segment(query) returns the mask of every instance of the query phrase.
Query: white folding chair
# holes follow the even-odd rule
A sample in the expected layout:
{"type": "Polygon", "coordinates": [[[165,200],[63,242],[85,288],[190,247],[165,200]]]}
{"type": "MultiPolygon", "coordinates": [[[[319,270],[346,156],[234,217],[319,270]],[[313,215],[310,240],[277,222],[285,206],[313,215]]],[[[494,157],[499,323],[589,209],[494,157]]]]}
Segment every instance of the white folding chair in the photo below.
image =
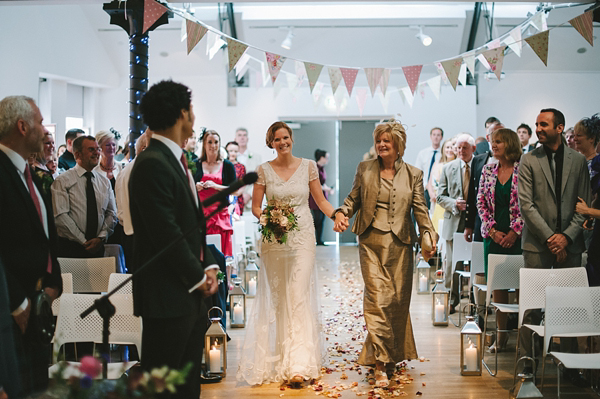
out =
{"type": "Polygon", "coordinates": [[[558,360],[557,371],[557,382],[558,398],[560,399],[560,366],[569,369],[600,369],[600,353],[567,353],[551,350],[550,345],[553,337],[573,337],[596,336],[600,335],[600,287],[546,287],[546,301],[544,333],[544,350],[542,374],[542,391],[544,378],[545,358],[548,353],[558,360]]]}
{"type": "Polygon", "coordinates": [[[246,237],[245,233],[246,229],[246,222],[242,220],[233,222],[233,238],[234,242],[233,249],[233,254],[241,253],[245,253],[246,245],[246,237]]]}
{"type": "MultiPolygon", "coordinates": [[[[109,278],[108,291],[106,292],[110,292],[123,282],[129,278],[131,274],[112,273],[109,278]]],[[[130,280],[126,285],[119,289],[115,294],[133,294],[132,287],[132,283],[130,280]]]]}
{"type": "MultiPolygon", "coordinates": [[[[491,295],[496,290],[519,289],[520,271],[524,266],[524,259],[522,255],[510,255],[488,254],[488,273],[486,297],[486,307],[483,336],[486,337],[487,325],[487,320],[490,306],[503,313],[518,313],[519,304],[507,304],[491,302],[491,295]]],[[[498,368],[498,350],[495,351],[495,370],[493,374],[485,361],[485,350],[482,346],[482,360],[485,367],[491,376],[496,376],[498,368]]],[[[516,332],[513,330],[499,330],[496,319],[495,326],[496,340],[498,336],[498,332],[507,332],[505,333],[516,332]]]]}
{"type": "Polygon", "coordinates": [[[115,272],[115,259],[112,257],[106,257],[102,258],[58,258],[62,273],[71,273],[73,277],[73,293],[95,293],[106,292],[110,274],[115,272]]]}
{"type": "MultiPolygon", "coordinates": [[[[464,284],[462,279],[470,278],[470,272],[463,270],[457,270],[456,266],[460,261],[464,265],[471,262],[472,242],[467,242],[464,237],[464,233],[454,233],[453,238],[453,254],[452,252],[453,273],[458,275],[459,288],[458,290],[459,298],[459,303],[457,308],[459,316],[458,324],[456,324],[450,319],[455,326],[461,326],[462,322],[462,313],[460,307],[462,296],[464,292],[462,288],[464,284]]],[[[453,292],[453,283],[454,279],[452,277],[451,282],[451,287],[450,292],[453,292]]]]}
{"type": "MultiPolygon", "coordinates": [[[[520,283],[519,304],[518,325],[519,331],[517,340],[516,357],[519,358],[520,340],[520,335],[528,332],[521,329],[524,327],[532,331],[530,332],[544,338],[544,325],[523,324],[524,315],[526,311],[536,309],[542,309],[546,307],[545,287],[588,287],[588,282],[587,273],[584,267],[578,267],[576,268],[542,269],[524,268],[520,270],[520,283]]],[[[532,357],[535,358],[535,345],[532,337],[532,357]]]]}
{"type": "MultiPolygon", "coordinates": [[[[70,273],[62,273],[61,276],[63,284],[63,294],[66,293],[73,293],[73,283],[72,274],[70,273]]],[[[59,312],[60,308],[60,297],[56,299],[55,299],[52,304],[52,311],[54,316],[57,316],[59,312]]]]}
{"type": "Polygon", "coordinates": [[[221,235],[219,234],[209,234],[211,235],[206,235],[206,244],[209,245],[213,244],[220,252],[222,252],[221,239],[221,235]]]}

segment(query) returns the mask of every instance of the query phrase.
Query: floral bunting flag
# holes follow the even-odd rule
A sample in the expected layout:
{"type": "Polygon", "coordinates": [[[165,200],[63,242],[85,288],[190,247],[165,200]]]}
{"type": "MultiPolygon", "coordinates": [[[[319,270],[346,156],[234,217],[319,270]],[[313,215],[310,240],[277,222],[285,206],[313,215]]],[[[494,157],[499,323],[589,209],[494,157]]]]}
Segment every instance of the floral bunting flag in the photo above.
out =
{"type": "Polygon", "coordinates": [[[448,79],[445,72],[443,67],[441,63],[439,62],[434,62],[435,65],[439,75],[440,75],[442,80],[444,83],[448,83],[448,79]]]}
{"type": "Polygon", "coordinates": [[[307,76],[311,93],[312,93],[315,85],[318,79],[323,67],[324,66],[319,64],[306,62],[304,63],[306,70],[307,76]]]}
{"type": "Polygon", "coordinates": [[[414,97],[409,87],[403,87],[401,90],[403,94],[404,97],[408,103],[411,109],[413,107],[414,99],[414,97]]]}
{"type": "Polygon", "coordinates": [[[154,0],[144,0],[143,32],[142,33],[146,33],[148,29],[152,27],[156,22],[168,10],[166,7],[154,0]]]}
{"type": "Polygon", "coordinates": [[[367,95],[367,89],[365,88],[357,88],[356,94],[356,98],[359,110],[359,114],[362,118],[364,108],[366,103],[367,95]]]}
{"type": "Polygon", "coordinates": [[[383,92],[379,92],[379,98],[384,111],[384,114],[387,114],[388,112],[389,105],[390,101],[390,92],[387,92],[385,95],[383,92]]]}
{"type": "Polygon", "coordinates": [[[227,38],[228,59],[229,61],[229,73],[231,71],[245,52],[248,47],[247,45],[241,42],[237,41],[233,39],[227,38]]]}
{"type": "Polygon", "coordinates": [[[265,52],[267,63],[268,68],[273,84],[274,84],[279,73],[287,57],[281,57],[283,56],[273,53],[265,52]]]}
{"type": "Polygon", "coordinates": [[[522,39],[521,26],[518,26],[512,30],[511,30],[510,34],[504,39],[504,43],[509,46],[510,49],[519,57],[521,57],[522,43],[522,39]]]}
{"type": "Polygon", "coordinates": [[[458,79],[459,81],[462,86],[466,86],[467,84],[467,68],[466,64],[462,63],[458,77],[458,79]]]}
{"type": "Polygon", "coordinates": [[[547,30],[547,23],[546,19],[547,17],[545,11],[540,11],[533,16],[530,22],[537,30],[541,32],[547,30]]]}
{"type": "Polygon", "coordinates": [[[480,61],[480,62],[485,68],[485,69],[489,71],[491,68],[488,62],[484,56],[482,55],[484,54],[480,54],[478,55],[477,55],[476,59],[480,61]]]}
{"type": "Polygon", "coordinates": [[[348,95],[351,96],[355,81],[359,70],[358,69],[348,68],[340,68],[344,82],[348,92],[348,95]]]}
{"type": "Polygon", "coordinates": [[[429,87],[438,101],[441,93],[441,75],[440,77],[439,75],[434,77],[427,80],[426,82],[429,87]]]}
{"type": "Polygon", "coordinates": [[[425,99],[425,88],[426,84],[423,83],[418,85],[419,91],[420,94],[422,99],[425,99]]]}
{"type": "Polygon", "coordinates": [[[368,84],[371,92],[372,97],[373,97],[377,87],[378,87],[381,77],[383,73],[383,68],[364,68],[365,73],[367,77],[368,84]]]}
{"type": "Polygon", "coordinates": [[[547,30],[532,36],[525,39],[530,46],[542,61],[547,66],[548,53],[549,37],[549,32],[547,30]]]}
{"type": "Polygon", "coordinates": [[[193,49],[205,35],[208,30],[203,26],[195,22],[186,19],[187,43],[187,53],[189,54],[193,49]]]}
{"type": "Polygon", "coordinates": [[[341,68],[333,67],[327,67],[330,80],[333,94],[335,95],[337,89],[342,79],[342,73],[340,69],[341,68]]]}
{"type": "Polygon", "coordinates": [[[302,84],[306,76],[306,70],[303,62],[299,61],[295,61],[295,71],[297,80],[297,84],[296,87],[300,87],[302,84]]]}
{"type": "Polygon", "coordinates": [[[503,46],[496,48],[483,52],[482,54],[490,66],[490,70],[495,73],[499,81],[501,80],[502,66],[503,68],[504,51],[506,48],[506,46],[503,46]]]}
{"type": "Polygon", "coordinates": [[[463,60],[465,63],[469,71],[474,78],[475,75],[475,61],[476,59],[474,54],[469,54],[463,58],[463,60]]]}
{"type": "Polygon", "coordinates": [[[388,85],[391,71],[390,69],[384,69],[380,79],[379,84],[381,91],[383,94],[385,96],[388,85]]]}
{"type": "Polygon", "coordinates": [[[412,65],[414,66],[402,67],[402,69],[404,74],[407,82],[414,96],[415,89],[416,90],[423,65],[412,65]]]}
{"type": "Polygon", "coordinates": [[[455,90],[458,83],[458,77],[460,69],[462,62],[462,57],[452,59],[443,61],[441,63],[448,79],[454,90],[455,90]]]}
{"type": "Polygon", "coordinates": [[[569,21],[572,26],[593,46],[593,10],[590,10],[574,18],[569,21]]]}

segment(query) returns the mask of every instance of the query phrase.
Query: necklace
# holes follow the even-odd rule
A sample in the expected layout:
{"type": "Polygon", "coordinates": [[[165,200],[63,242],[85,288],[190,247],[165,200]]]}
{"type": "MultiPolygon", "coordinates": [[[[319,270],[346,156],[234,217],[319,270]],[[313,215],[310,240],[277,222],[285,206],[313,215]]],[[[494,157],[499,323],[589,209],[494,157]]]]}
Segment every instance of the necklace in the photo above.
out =
{"type": "Polygon", "coordinates": [[[114,166],[112,168],[108,168],[104,166],[102,162],[100,162],[100,165],[101,169],[107,172],[112,171],[116,169],[116,165],[112,165],[114,166]]]}

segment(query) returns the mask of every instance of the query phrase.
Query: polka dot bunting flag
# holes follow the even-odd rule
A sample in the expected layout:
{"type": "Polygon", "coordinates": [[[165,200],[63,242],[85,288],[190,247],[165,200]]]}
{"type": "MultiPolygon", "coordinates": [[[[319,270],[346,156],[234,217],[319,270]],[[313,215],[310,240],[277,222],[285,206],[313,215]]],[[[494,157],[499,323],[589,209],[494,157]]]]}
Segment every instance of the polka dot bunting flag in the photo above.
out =
{"type": "Polygon", "coordinates": [[[154,0],[144,0],[144,11],[143,30],[144,34],[167,10],[167,8],[154,0]]]}
{"type": "Polygon", "coordinates": [[[416,89],[418,84],[419,79],[423,65],[414,65],[412,66],[402,67],[404,75],[413,95],[414,95],[416,89]]]}

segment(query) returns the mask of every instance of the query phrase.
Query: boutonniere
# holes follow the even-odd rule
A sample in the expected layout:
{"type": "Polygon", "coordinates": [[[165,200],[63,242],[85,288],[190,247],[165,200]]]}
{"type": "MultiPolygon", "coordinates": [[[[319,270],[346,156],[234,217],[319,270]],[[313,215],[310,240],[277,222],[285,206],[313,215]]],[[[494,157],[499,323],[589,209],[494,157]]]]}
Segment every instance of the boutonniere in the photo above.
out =
{"type": "Polygon", "coordinates": [[[248,157],[250,160],[253,156],[253,153],[249,153],[248,157]]]}

